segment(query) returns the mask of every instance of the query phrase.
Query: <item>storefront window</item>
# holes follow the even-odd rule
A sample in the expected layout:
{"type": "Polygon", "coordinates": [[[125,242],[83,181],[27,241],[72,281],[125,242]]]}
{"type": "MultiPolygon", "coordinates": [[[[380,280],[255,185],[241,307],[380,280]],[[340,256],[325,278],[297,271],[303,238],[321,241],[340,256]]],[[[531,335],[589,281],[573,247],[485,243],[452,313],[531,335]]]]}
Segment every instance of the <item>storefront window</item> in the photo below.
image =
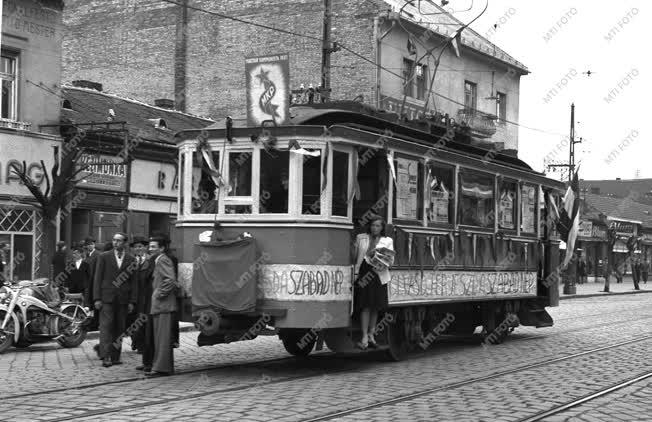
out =
{"type": "Polygon", "coordinates": [[[421,220],[423,217],[423,170],[423,165],[416,160],[401,158],[396,158],[394,162],[396,174],[396,186],[394,198],[395,219],[421,220]]]}
{"type": "Polygon", "coordinates": [[[428,223],[453,224],[453,218],[454,194],[454,188],[453,184],[454,178],[454,167],[443,166],[438,163],[434,164],[428,164],[428,182],[427,215],[428,223]]]}
{"type": "Polygon", "coordinates": [[[498,225],[500,229],[514,230],[516,229],[515,222],[517,206],[517,183],[504,181],[499,185],[500,189],[500,193],[498,205],[498,225]]]}
{"type": "Polygon", "coordinates": [[[239,152],[229,152],[229,187],[228,196],[251,196],[252,166],[252,159],[253,151],[243,151],[239,152]]]}
{"type": "Polygon", "coordinates": [[[284,214],[288,213],[289,176],[289,151],[272,151],[262,150],[260,154],[260,204],[259,209],[261,214],[275,213],[278,214],[284,214]]]}
{"type": "Polygon", "coordinates": [[[308,155],[303,156],[302,207],[302,214],[321,214],[321,196],[322,174],[322,161],[320,156],[314,157],[308,155]]]}
{"type": "Polygon", "coordinates": [[[536,229],[536,203],[538,198],[536,195],[536,187],[527,185],[521,185],[521,231],[525,233],[535,233],[536,229]]]}
{"type": "Polygon", "coordinates": [[[346,217],[348,214],[348,191],[349,159],[349,154],[344,152],[334,151],[333,154],[333,172],[332,181],[333,185],[332,194],[332,215],[337,216],[342,216],[346,217]]]}
{"type": "Polygon", "coordinates": [[[466,225],[484,227],[493,227],[494,223],[494,178],[492,175],[468,170],[465,170],[460,176],[460,182],[459,220],[461,224],[466,225]]]}
{"type": "Polygon", "coordinates": [[[220,167],[220,155],[219,151],[214,151],[208,154],[208,159],[213,162],[208,164],[201,151],[194,151],[193,156],[192,187],[192,203],[191,205],[192,213],[207,214],[218,213],[218,187],[217,183],[218,175],[211,170],[211,166],[219,171],[220,167]]]}

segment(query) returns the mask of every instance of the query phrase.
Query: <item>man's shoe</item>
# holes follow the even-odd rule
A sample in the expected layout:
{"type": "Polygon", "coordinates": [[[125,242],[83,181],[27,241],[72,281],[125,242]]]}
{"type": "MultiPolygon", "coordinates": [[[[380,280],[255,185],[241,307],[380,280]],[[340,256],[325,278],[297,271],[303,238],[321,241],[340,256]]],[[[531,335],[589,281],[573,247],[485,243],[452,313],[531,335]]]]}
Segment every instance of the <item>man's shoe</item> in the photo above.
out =
{"type": "Polygon", "coordinates": [[[151,372],[151,368],[150,366],[140,365],[135,368],[135,369],[141,371],[147,372],[151,372]]]}
{"type": "Polygon", "coordinates": [[[112,366],[112,364],[113,364],[111,360],[107,358],[108,359],[103,359],[103,361],[102,365],[107,368],[112,366]]]}
{"type": "Polygon", "coordinates": [[[98,357],[99,358],[101,358],[100,353],[100,346],[101,345],[97,344],[93,346],[93,350],[94,350],[98,357]]]}
{"type": "Polygon", "coordinates": [[[145,372],[145,375],[147,378],[162,377],[171,375],[169,373],[152,371],[150,372],[145,372]]]}
{"type": "Polygon", "coordinates": [[[124,363],[120,360],[114,360],[110,362],[113,364],[111,365],[120,365],[124,363]]]}

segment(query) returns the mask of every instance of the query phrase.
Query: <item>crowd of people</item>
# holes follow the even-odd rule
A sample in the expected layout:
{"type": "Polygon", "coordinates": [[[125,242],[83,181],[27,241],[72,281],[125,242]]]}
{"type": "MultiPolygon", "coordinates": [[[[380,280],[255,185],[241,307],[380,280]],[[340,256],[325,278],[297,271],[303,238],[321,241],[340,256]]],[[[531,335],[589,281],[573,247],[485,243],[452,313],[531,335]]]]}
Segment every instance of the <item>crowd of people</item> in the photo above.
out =
{"type": "Polygon", "coordinates": [[[99,327],[99,344],[94,347],[105,368],[122,364],[121,357],[122,341],[124,337],[130,336],[132,349],[142,354],[142,364],[135,369],[144,371],[148,377],[169,375],[174,372],[173,349],[179,345],[178,300],[180,287],[178,283],[177,260],[169,251],[169,239],[164,236],[155,236],[148,239],[136,236],[129,242],[126,234],[117,232],[100,252],[96,247],[96,240],[88,236],[84,242],[72,246],[69,254],[65,242],[58,242],[52,261],[52,279],[55,284],[65,286],[69,293],[83,294],[85,304],[94,310],[93,319],[86,322],[89,330],[99,327]]]}

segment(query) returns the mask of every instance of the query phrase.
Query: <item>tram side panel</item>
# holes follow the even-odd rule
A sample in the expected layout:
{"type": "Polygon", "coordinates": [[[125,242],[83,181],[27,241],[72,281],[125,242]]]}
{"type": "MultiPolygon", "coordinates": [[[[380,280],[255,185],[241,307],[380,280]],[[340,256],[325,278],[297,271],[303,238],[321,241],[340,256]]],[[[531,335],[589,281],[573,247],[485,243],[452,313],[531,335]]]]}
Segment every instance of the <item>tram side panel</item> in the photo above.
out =
{"type": "MultiPolygon", "coordinates": [[[[240,227],[230,227],[218,233],[224,239],[234,238],[247,230],[254,238],[258,248],[258,260],[250,268],[251,276],[258,278],[256,314],[278,328],[312,328],[318,325],[322,328],[347,327],[349,323],[351,301],[352,267],[350,263],[350,230],[321,227],[253,227],[248,225],[240,227]]],[[[199,234],[209,229],[205,227],[184,227],[179,229],[179,277],[184,290],[182,321],[193,322],[192,309],[192,285],[193,273],[203,262],[197,251],[199,234]]]]}

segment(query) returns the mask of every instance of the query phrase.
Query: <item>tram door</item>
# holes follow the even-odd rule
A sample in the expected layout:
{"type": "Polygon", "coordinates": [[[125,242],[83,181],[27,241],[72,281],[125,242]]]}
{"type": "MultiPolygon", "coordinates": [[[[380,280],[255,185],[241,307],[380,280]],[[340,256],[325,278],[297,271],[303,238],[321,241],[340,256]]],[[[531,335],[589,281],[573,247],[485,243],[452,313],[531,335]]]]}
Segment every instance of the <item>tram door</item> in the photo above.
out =
{"type": "Polygon", "coordinates": [[[387,220],[388,214],[388,177],[389,171],[385,151],[367,148],[360,148],[358,151],[358,181],[360,188],[360,198],[354,201],[353,210],[354,235],[365,231],[368,220],[368,216],[373,213],[381,216],[387,220]]]}

